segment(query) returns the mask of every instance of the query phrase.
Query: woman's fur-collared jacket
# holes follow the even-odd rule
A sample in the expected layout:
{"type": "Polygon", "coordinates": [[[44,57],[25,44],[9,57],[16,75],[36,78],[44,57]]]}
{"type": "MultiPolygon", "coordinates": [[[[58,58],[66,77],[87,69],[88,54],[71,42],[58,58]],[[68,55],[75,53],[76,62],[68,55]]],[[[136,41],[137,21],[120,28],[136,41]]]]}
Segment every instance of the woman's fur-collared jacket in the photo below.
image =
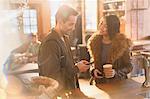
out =
{"type": "MultiPolygon", "coordinates": [[[[120,33],[118,33],[112,41],[112,48],[110,50],[109,55],[107,59],[107,63],[109,63],[113,64],[113,68],[115,69],[115,75],[114,77],[110,79],[110,78],[108,79],[104,78],[99,82],[106,82],[106,79],[108,83],[109,82],[116,80],[120,80],[128,78],[127,77],[127,75],[130,71],[131,73],[132,68],[133,68],[131,64],[129,53],[129,49],[131,45],[131,41],[122,34],[120,33]]],[[[101,62],[101,51],[102,45],[101,47],[102,43],[102,36],[98,34],[93,34],[91,38],[88,41],[88,48],[90,55],[92,59],[93,61],[94,59],[94,66],[95,68],[101,70],[99,71],[103,72],[103,68],[104,67],[100,66],[101,62]]]]}

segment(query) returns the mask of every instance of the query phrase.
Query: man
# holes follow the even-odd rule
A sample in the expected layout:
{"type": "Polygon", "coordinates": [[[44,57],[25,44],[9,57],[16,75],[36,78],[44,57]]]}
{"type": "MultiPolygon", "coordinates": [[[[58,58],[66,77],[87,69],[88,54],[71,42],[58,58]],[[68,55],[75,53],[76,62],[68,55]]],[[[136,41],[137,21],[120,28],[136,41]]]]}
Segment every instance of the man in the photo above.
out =
{"type": "Polygon", "coordinates": [[[84,72],[88,70],[89,69],[89,65],[86,65],[88,62],[84,60],[81,61],[75,65],[74,66],[74,61],[72,57],[72,56],[68,39],[67,33],[70,33],[74,28],[76,21],[76,17],[78,14],[76,11],[68,6],[64,5],[62,5],[58,10],[55,17],[56,17],[56,26],[52,29],[50,34],[42,41],[41,46],[39,52],[38,62],[40,71],[40,76],[45,76],[50,77],[57,80],[59,83],[59,90],[71,90],[76,88],[77,87],[75,83],[76,83],[77,79],[76,75],[80,70],[80,72],[84,72]]]}
{"type": "Polygon", "coordinates": [[[29,62],[37,62],[37,60],[39,49],[41,43],[38,39],[38,35],[34,33],[32,33],[28,36],[30,36],[30,40],[31,40],[27,50],[26,53],[26,55],[29,59],[28,58],[29,62]]]}
{"type": "Polygon", "coordinates": [[[28,53],[32,53],[33,55],[37,56],[39,51],[39,47],[41,43],[38,39],[38,35],[35,33],[31,33],[30,36],[30,41],[31,39],[30,44],[27,50],[28,53]]]}

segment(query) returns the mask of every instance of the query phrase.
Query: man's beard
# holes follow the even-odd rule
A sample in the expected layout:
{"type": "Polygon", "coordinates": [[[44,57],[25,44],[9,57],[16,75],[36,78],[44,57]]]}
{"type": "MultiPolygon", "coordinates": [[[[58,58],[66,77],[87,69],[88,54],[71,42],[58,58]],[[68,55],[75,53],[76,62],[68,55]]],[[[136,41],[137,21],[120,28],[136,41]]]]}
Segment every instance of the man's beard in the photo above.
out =
{"type": "Polygon", "coordinates": [[[61,30],[61,33],[64,35],[68,35],[68,37],[71,33],[71,31],[68,32],[61,30]]]}
{"type": "Polygon", "coordinates": [[[72,32],[67,32],[64,34],[69,36],[71,33],[72,32]]]}

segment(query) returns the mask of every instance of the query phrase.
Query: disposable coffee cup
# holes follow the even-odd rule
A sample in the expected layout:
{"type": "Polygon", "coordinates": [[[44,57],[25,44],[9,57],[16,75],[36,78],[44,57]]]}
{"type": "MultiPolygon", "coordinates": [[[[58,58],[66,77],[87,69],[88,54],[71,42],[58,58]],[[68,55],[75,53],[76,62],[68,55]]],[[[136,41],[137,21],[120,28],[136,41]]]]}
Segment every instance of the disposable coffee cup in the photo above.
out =
{"type": "Polygon", "coordinates": [[[112,64],[105,64],[104,66],[103,64],[103,69],[112,69],[112,64]]]}
{"type": "MultiPolygon", "coordinates": [[[[107,64],[103,65],[104,74],[107,70],[108,71],[112,69],[112,64],[107,64]]],[[[104,76],[107,78],[112,78],[110,77],[104,76]]]]}

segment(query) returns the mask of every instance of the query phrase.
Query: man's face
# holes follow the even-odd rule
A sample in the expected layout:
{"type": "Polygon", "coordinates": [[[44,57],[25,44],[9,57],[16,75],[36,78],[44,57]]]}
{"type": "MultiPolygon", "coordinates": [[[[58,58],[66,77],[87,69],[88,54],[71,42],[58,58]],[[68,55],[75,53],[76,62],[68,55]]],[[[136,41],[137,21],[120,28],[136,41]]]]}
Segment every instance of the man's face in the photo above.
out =
{"type": "Polygon", "coordinates": [[[31,40],[32,43],[36,43],[38,39],[38,37],[37,36],[33,36],[32,35],[31,40]]]}
{"type": "Polygon", "coordinates": [[[77,17],[72,15],[73,16],[69,16],[68,20],[66,22],[62,22],[61,27],[61,31],[63,34],[67,34],[74,30],[75,26],[76,20],[77,17]]]}

